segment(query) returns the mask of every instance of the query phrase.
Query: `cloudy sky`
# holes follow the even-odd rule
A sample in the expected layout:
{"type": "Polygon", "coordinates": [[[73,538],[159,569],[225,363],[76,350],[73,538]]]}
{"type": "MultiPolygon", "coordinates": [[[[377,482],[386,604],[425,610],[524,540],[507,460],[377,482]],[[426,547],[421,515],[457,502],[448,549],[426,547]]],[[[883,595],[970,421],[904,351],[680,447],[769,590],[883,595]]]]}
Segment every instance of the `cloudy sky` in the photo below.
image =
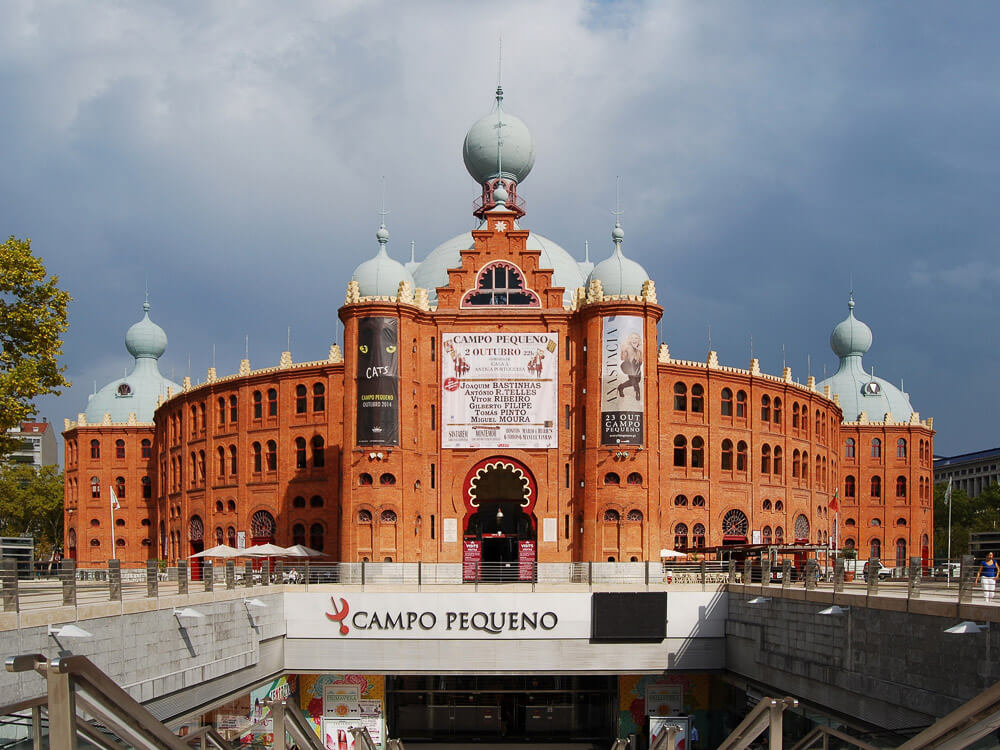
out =
{"type": "Polygon", "coordinates": [[[419,259],[443,240],[470,228],[477,187],[464,170],[460,148],[467,128],[491,108],[501,33],[505,106],[531,126],[537,149],[536,167],[519,191],[529,210],[523,223],[581,257],[586,240],[596,261],[609,253],[616,178],[620,174],[626,254],[647,268],[665,310],[660,335],[676,358],[704,359],[710,338],[723,364],[747,367],[752,349],[766,372],[781,373],[783,355],[798,380],[836,370],[828,333],[844,316],[852,282],[859,316],[874,329],[874,344],[864,364],[905,389],[922,417],[935,417],[936,452],[945,455],[997,446],[998,410],[998,135],[1000,128],[999,6],[993,3],[881,2],[423,2],[34,2],[10,0],[0,5],[0,233],[27,238],[74,297],[64,359],[73,388],[39,402],[40,412],[58,424],[83,410],[89,391],[121,375],[130,362],[122,335],[139,317],[147,277],[154,317],[171,340],[160,369],[169,377],[203,379],[215,353],[219,374],[235,372],[248,338],[253,367],[276,365],[289,333],[295,361],[323,358],[339,334],[337,312],[354,265],[374,253],[383,175],[393,256],[406,260],[412,239],[419,259]]]}

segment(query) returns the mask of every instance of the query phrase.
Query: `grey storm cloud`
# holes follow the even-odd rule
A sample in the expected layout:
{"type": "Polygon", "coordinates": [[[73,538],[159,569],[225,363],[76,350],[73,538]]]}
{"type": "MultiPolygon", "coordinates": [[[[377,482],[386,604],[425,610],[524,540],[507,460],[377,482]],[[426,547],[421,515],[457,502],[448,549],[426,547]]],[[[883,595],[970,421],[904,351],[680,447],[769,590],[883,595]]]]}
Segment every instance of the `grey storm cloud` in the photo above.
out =
{"type": "Polygon", "coordinates": [[[419,260],[440,242],[471,227],[476,188],[462,167],[460,148],[467,127],[491,108],[501,33],[505,105],[528,123],[536,139],[537,165],[519,192],[528,202],[524,226],[551,237],[580,258],[587,240],[595,262],[609,253],[616,177],[621,175],[626,254],[645,265],[665,309],[660,335],[676,357],[703,359],[711,342],[725,364],[747,366],[751,347],[767,373],[790,364],[796,380],[833,371],[828,332],[846,313],[846,296],[853,282],[860,316],[876,334],[866,363],[905,387],[922,416],[934,416],[939,454],[991,447],[994,441],[998,264],[995,237],[998,52],[992,37],[1000,12],[993,4],[738,2],[511,2],[499,4],[320,2],[41,3],[16,0],[0,5],[0,234],[27,236],[74,297],[64,359],[74,386],[63,395],[39,400],[39,413],[59,423],[83,410],[92,387],[115,379],[130,362],[121,337],[140,316],[147,278],[154,317],[171,339],[160,367],[168,377],[202,379],[214,353],[220,373],[234,372],[247,344],[254,367],[276,364],[290,336],[295,360],[321,359],[339,334],[337,315],[353,266],[373,253],[384,176],[392,255],[406,260],[413,240],[419,260]]]}

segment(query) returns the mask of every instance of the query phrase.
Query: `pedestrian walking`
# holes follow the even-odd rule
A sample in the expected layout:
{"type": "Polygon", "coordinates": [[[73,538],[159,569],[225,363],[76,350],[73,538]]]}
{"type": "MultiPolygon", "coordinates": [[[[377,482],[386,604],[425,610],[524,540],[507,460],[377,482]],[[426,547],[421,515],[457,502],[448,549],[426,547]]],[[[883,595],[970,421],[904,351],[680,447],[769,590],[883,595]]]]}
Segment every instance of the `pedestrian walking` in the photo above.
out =
{"type": "Polygon", "coordinates": [[[993,599],[995,592],[998,567],[995,561],[993,552],[988,552],[986,558],[981,564],[976,579],[975,583],[978,584],[981,578],[983,587],[985,601],[989,603],[993,599]]]}

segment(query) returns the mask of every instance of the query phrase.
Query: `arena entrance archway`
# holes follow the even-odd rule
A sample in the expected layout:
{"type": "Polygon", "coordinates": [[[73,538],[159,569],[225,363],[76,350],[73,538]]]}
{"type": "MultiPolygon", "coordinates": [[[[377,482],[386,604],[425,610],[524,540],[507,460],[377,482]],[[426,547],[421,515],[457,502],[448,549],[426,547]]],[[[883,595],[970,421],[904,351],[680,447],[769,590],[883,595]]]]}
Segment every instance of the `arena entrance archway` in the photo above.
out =
{"type": "Polygon", "coordinates": [[[506,457],[492,457],[476,463],[466,476],[463,486],[463,499],[466,511],[463,521],[463,579],[468,580],[533,580],[537,551],[537,522],[533,512],[537,499],[537,484],[530,470],[522,462],[506,457]]]}

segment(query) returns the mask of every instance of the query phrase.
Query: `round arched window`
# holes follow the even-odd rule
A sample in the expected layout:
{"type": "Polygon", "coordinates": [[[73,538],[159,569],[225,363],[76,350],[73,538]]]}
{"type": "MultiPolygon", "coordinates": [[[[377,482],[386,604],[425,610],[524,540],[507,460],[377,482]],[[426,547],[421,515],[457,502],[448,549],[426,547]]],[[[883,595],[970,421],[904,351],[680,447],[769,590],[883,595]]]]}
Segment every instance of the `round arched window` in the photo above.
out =
{"type": "Polygon", "coordinates": [[[392,510],[383,510],[380,515],[380,522],[387,524],[393,524],[397,522],[397,517],[396,513],[392,510]]]}
{"type": "Polygon", "coordinates": [[[632,522],[641,522],[643,519],[643,515],[641,511],[637,509],[633,509],[628,512],[626,519],[632,522]]]}
{"type": "Polygon", "coordinates": [[[253,514],[251,521],[251,532],[254,537],[273,537],[275,532],[276,526],[274,517],[268,511],[260,510],[253,514]]]}
{"type": "Polygon", "coordinates": [[[358,512],[358,523],[371,523],[373,518],[370,510],[363,509],[358,512]]]}
{"type": "Polygon", "coordinates": [[[620,514],[617,510],[613,509],[607,509],[603,515],[603,520],[606,522],[616,522],[620,521],[620,514]]]}
{"type": "Polygon", "coordinates": [[[189,541],[201,541],[204,537],[204,525],[200,516],[195,515],[190,519],[189,526],[189,541]]]}
{"type": "Polygon", "coordinates": [[[746,537],[748,528],[748,520],[746,515],[741,511],[737,509],[732,509],[726,513],[722,520],[722,525],[723,535],[729,537],[746,537]]]}
{"type": "Polygon", "coordinates": [[[807,517],[803,514],[799,514],[796,518],[794,524],[794,532],[795,540],[809,540],[810,525],[807,517]]]}

